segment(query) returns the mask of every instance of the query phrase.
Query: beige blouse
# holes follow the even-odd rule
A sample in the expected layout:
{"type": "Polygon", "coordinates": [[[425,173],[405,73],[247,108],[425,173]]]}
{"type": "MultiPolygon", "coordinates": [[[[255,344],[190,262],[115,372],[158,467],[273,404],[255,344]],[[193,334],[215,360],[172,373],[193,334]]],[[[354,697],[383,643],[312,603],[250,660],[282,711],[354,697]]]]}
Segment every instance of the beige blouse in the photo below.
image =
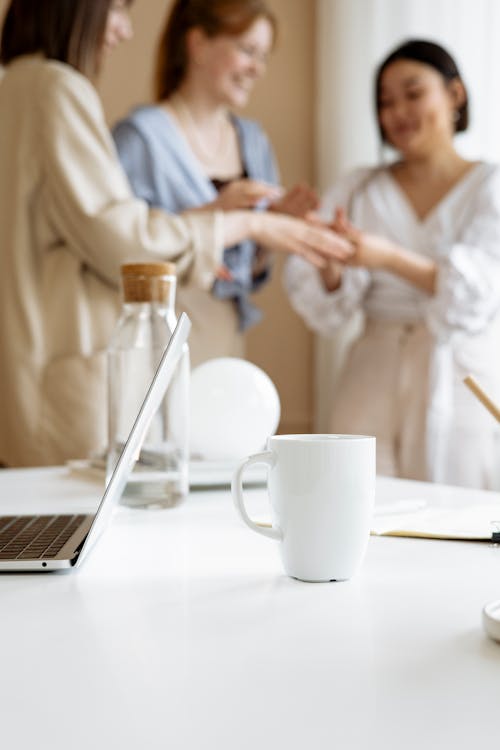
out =
{"type": "Polygon", "coordinates": [[[133,195],[119,163],[97,93],[86,78],[67,65],[29,55],[8,65],[0,85],[0,462],[12,466],[55,464],[104,448],[106,441],[106,397],[105,352],[119,309],[118,281],[121,262],[133,260],[170,259],[177,263],[178,274],[201,288],[209,288],[222,257],[222,213],[197,213],[174,217],[148,207],[133,195]]]}

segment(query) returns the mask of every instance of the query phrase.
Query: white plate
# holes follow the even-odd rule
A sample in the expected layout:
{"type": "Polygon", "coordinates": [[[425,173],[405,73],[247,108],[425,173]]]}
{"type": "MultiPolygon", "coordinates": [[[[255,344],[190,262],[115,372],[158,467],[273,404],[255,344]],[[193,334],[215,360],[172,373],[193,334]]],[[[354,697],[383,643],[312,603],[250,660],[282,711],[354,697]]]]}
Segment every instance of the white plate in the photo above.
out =
{"type": "MultiPolygon", "coordinates": [[[[191,488],[230,487],[233,475],[238,465],[238,461],[225,461],[191,460],[189,467],[189,482],[191,488]]],[[[250,486],[262,486],[266,483],[267,469],[265,466],[257,466],[248,467],[245,472],[244,483],[250,486]]]]}
{"type": "MultiPolygon", "coordinates": [[[[191,488],[198,489],[217,487],[230,487],[233,476],[239,461],[223,461],[191,460],[189,466],[189,483],[191,488]]],[[[68,461],[67,465],[71,473],[90,480],[94,480],[102,484],[105,479],[105,464],[101,461],[95,460],[78,460],[68,461]]],[[[244,484],[248,486],[265,486],[267,470],[265,466],[252,466],[245,470],[244,484]]]]}

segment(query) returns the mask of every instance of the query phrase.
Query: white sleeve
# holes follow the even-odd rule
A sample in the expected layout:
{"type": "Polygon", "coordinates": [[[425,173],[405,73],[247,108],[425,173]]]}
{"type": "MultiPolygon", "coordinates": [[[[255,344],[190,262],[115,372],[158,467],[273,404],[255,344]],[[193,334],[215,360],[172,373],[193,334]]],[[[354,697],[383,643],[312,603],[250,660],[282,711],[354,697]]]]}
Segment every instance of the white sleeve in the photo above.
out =
{"type": "Polygon", "coordinates": [[[500,169],[497,168],[474,199],[476,211],[459,241],[451,247],[438,248],[437,259],[438,268],[436,293],[428,303],[427,312],[428,325],[439,340],[445,340],[455,332],[463,332],[469,334],[477,334],[484,330],[500,309],[500,169]]]}
{"type": "Polygon", "coordinates": [[[330,335],[359,308],[370,282],[370,274],[365,268],[347,268],[343,271],[341,287],[334,292],[328,292],[324,287],[319,273],[316,268],[302,258],[294,256],[287,260],[284,271],[284,283],[292,306],[312,330],[323,335],[330,335]]]}
{"type": "Polygon", "coordinates": [[[342,207],[349,213],[350,204],[356,190],[367,181],[374,172],[373,168],[358,168],[344,175],[331,186],[322,197],[319,212],[322,219],[329,223],[333,218],[336,208],[342,207]]]}

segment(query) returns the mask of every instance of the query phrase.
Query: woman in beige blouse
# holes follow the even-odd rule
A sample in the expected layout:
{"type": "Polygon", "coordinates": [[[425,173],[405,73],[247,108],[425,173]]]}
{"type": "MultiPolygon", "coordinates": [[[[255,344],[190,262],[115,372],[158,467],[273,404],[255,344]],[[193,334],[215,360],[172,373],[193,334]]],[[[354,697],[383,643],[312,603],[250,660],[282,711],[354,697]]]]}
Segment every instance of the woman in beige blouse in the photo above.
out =
{"type": "Polygon", "coordinates": [[[108,51],[132,35],[126,0],[11,0],[2,30],[0,60],[6,67],[0,90],[0,463],[14,466],[59,463],[71,457],[82,457],[105,446],[105,350],[118,313],[119,264],[130,259],[173,259],[178,265],[178,274],[207,289],[218,275],[226,274],[221,262],[224,248],[247,237],[278,250],[302,254],[321,264],[325,256],[344,257],[351,252],[349,243],[334,234],[292,218],[244,211],[186,213],[175,218],[134,198],[116,155],[93,82],[108,51]]]}

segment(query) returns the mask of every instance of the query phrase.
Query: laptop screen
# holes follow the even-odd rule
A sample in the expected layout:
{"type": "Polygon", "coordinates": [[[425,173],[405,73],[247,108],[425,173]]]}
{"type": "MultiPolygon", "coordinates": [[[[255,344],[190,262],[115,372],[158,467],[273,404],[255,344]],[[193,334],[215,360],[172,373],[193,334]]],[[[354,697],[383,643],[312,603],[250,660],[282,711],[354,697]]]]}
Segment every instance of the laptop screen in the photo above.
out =
{"type": "Polygon", "coordinates": [[[75,564],[78,565],[105,527],[114,508],[117,504],[123,492],[142,446],[146,433],[168,387],[180,358],[191,328],[191,322],[186,314],[182,313],[166,349],[161,359],[155,374],[116,464],[115,468],[108,483],[92,524],[75,564]]]}

